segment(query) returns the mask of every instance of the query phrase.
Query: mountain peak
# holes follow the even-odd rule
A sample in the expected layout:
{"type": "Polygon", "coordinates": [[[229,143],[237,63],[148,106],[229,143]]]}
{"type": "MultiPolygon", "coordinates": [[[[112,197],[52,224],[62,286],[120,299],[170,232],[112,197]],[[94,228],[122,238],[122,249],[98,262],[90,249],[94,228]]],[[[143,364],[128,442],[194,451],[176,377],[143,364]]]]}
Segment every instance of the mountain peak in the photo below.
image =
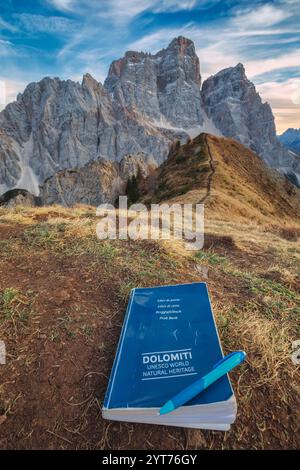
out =
{"type": "Polygon", "coordinates": [[[254,85],[246,76],[244,67],[240,62],[236,66],[227,68],[210,77],[203,83],[202,90],[202,101],[206,112],[209,118],[213,120],[215,127],[219,129],[224,136],[229,137],[234,137],[244,145],[257,153],[270,165],[283,171],[289,165],[288,160],[289,158],[285,150],[277,140],[273,114],[271,108],[267,103],[263,103],[259,94],[256,90],[254,85]],[[268,140],[267,138],[261,136],[268,136],[268,140]]]}
{"type": "Polygon", "coordinates": [[[89,86],[89,85],[93,87],[94,86],[98,86],[99,84],[99,83],[91,74],[87,73],[83,75],[82,84],[83,85],[89,86]]]}
{"type": "Polygon", "coordinates": [[[173,39],[167,48],[161,50],[155,54],[141,52],[127,51],[124,57],[113,62],[109,68],[109,72],[104,84],[105,88],[123,108],[130,112],[139,113],[142,119],[147,118],[153,123],[158,123],[158,126],[181,129],[198,127],[204,120],[201,108],[200,86],[201,82],[199,60],[196,54],[193,41],[182,36],[173,39]]]}
{"type": "Polygon", "coordinates": [[[195,46],[193,41],[183,36],[178,36],[171,41],[167,48],[160,51],[155,55],[159,56],[170,51],[180,55],[181,56],[185,55],[197,57],[195,49],[195,46]]]}
{"type": "Polygon", "coordinates": [[[283,132],[280,136],[278,136],[279,141],[289,150],[295,153],[300,156],[300,128],[288,128],[287,130],[283,132]]]}
{"type": "Polygon", "coordinates": [[[87,73],[83,75],[83,80],[86,81],[96,81],[93,76],[89,73],[87,73]]]}
{"type": "Polygon", "coordinates": [[[245,68],[243,64],[242,63],[238,63],[237,65],[220,70],[220,71],[213,76],[214,77],[220,77],[224,76],[228,77],[234,75],[238,75],[247,79],[245,72],[245,68]]]}
{"type": "Polygon", "coordinates": [[[286,134],[296,134],[300,133],[300,128],[290,128],[292,127],[288,128],[282,133],[282,136],[286,134]]]}
{"type": "Polygon", "coordinates": [[[240,71],[244,73],[245,73],[245,69],[243,64],[241,63],[239,63],[233,68],[240,71]]]}
{"type": "Polygon", "coordinates": [[[179,46],[183,47],[187,47],[191,45],[195,46],[194,45],[194,42],[190,39],[183,36],[179,36],[175,38],[170,42],[168,48],[174,46],[178,45],[179,46]]]}

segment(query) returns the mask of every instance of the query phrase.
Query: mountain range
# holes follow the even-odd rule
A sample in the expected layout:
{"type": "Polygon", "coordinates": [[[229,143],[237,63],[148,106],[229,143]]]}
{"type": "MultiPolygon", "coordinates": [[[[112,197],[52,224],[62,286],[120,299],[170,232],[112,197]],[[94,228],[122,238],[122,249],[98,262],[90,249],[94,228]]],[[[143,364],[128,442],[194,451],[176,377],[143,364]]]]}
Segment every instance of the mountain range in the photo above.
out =
{"type": "Polygon", "coordinates": [[[279,136],[278,137],[279,141],[287,148],[292,152],[298,154],[296,155],[300,155],[300,128],[298,129],[288,128],[284,133],[279,136]]]}
{"type": "Polygon", "coordinates": [[[94,204],[113,200],[123,189],[129,176],[141,170],[146,176],[148,169],[162,164],[166,159],[173,142],[179,140],[184,143],[202,132],[233,138],[260,156],[267,165],[290,177],[298,185],[300,181],[300,157],[283,146],[277,138],[272,110],[268,103],[263,103],[253,84],[247,78],[242,64],[222,70],[202,83],[199,60],[192,41],[181,36],[172,40],[167,48],[155,54],[129,51],[120,59],[113,62],[103,85],[87,73],[84,77],[81,84],[73,81],[47,77],[37,83],[28,84],[23,94],[19,94],[16,101],[8,105],[0,114],[0,195],[14,188],[24,188],[34,195],[40,195],[43,203],[59,202],[68,205],[78,202],[94,204]]]}

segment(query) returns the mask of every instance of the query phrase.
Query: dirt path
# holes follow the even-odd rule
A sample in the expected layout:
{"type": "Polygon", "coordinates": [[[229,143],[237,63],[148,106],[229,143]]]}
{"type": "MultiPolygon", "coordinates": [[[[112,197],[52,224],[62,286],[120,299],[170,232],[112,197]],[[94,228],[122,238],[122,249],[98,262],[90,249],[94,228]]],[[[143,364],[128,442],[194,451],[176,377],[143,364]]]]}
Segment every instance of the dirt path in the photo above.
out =
{"type": "Polygon", "coordinates": [[[207,149],[209,157],[210,173],[208,177],[206,190],[206,194],[196,203],[201,204],[203,204],[208,198],[211,194],[211,188],[213,177],[215,173],[215,166],[210,147],[208,142],[207,135],[204,135],[204,139],[207,149]]]}

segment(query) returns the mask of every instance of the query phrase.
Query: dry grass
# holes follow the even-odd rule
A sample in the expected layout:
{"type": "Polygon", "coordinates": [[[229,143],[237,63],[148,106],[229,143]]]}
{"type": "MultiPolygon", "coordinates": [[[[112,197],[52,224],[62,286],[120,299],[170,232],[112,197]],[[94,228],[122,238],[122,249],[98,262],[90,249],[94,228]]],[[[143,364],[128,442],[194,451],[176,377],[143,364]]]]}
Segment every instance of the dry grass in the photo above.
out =
{"type": "Polygon", "coordinates": [[[279,220],[280,235],[291,240],[299,236],[300,224],[300,190],[294,186],[283,177],[266,166],[258,156],[234,140],[212,136],[207,134],[200,134],[194,141],[193,145],[185,145],[171,152],[168,160],[157,169],[155,177],[151,176],[152,192],[144,182],[144,201],[148,202],[169,200],[173,202],[186,203],[194,203],[205,200],[206,218],[210,220],[232,222],[246,224],[252,223],[264,227],[273,225],[275,220],[279,220]],[[295,222],[291,227],[291,220],[295,222]]]}
{"type": "Polygon", "coordinates": [[[33,298],[32,292],[29,291],[24,294],[14,288],[6,287],[0,294],[0,323],[1,327],[5,332],[4,339],[12,335],[17,339],[18,334],[22,333],[27,324],[29,319],[34,313],[32,308],[33,298]]]}
{"type": "Polygon", "coordinates": [[[266,227],[266,231],[269,232],[277,234],[282,238],[291,241],[297,241],[300,237],[300,227],[298,226],[289,225],[285,226],[276,225],[272,224],[272,225],[266,227]]]}

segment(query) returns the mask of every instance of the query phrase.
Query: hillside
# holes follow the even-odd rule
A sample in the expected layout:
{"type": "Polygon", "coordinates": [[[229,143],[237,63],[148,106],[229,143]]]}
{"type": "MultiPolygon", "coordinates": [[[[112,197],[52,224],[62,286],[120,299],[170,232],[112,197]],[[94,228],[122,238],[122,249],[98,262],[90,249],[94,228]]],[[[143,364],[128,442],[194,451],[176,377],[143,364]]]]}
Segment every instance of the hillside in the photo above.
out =
{"type": "Polygon", "coordinates": [[[287,179],[271,169],[254,153],[239,143],[231,139],[213,136],[203,133],[185,145],[174,145],[170,152],[168,159],[142,184],[142,199],[147,203],[165,201],[193,203],[200,202],[205,203],[206,217],[215,220],[254,222],[258,224],[268,224],[286,226],[300,224],[300,190],[290,183],[287,179]]]}

